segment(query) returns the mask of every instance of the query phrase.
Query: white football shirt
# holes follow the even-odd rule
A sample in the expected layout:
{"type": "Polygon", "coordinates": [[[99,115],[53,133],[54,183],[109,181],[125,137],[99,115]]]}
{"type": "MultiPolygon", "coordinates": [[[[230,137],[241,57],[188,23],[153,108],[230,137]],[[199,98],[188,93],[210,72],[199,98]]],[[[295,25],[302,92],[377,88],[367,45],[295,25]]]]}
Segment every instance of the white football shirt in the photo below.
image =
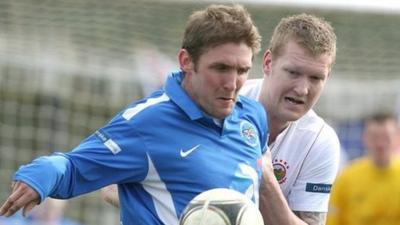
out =
{"type": "MultiPolygon", "coordinates": [[[[331,186],[335,178],[339,167],[340,155],[340,144],[336,132],[320,117],[312,110],[311,110],[298,120],[293,122],[282,132],[277,137],[274,143],[270,145],[273,167],[281,188],[288,202],[290,208],[294,211],[323,212],[327,212],[329,197],[331,186]]],[[[240,94],[259,101],[262,84],[262,79],[247,80],[240,94]]]]}

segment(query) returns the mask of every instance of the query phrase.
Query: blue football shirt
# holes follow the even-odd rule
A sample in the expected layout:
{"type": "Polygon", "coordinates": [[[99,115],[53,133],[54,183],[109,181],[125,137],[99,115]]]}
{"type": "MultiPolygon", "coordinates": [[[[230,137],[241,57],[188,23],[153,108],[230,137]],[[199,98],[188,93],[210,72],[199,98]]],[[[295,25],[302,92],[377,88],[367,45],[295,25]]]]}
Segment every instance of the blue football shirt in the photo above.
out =
{"type": "Polygon", "coordinates": [[[267,123],[264,109],[255,101],[239,96],[233,111],[220,125],[200,110],[187,94],[180,84],[183,76],[182,72],[174,72],[168,77],[164,90],[157,91],[150,96],[134,103],[117,115],[105,126],[95,132],[69,153],[58,153],[51,156],[41,157],[17,171],[15,179],[26,182],[38,192],[43,200],[47,196],[58,198],[68,198],[89,192],[114,183],[118,183],[121,211],[121,224],[126,225],[161,224],[177,225],[181,213],[190,200],[203,191],[221,187],[234,189],[243,193],[257,203],[258,197],[259,181],[261,177],[261,156],[267,141],[267,123]]]}

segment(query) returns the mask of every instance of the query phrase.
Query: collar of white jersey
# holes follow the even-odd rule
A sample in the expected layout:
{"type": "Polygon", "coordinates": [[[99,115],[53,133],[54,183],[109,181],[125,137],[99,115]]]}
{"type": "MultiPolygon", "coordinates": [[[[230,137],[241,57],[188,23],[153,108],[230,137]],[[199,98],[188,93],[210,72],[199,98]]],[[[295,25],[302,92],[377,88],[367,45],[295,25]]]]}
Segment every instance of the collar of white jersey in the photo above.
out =
{"type": "MultiPolygon", "coordinates": [[[[209,118],[198,106],[181,86],[182,78],[183,80],[184,75],[182,71],[177,71],[169,74],[167,78],[166,83],[164,87],[165,92],[173,102],[177,104],[179,108],[180,108],[188,115],[191,120],[195,120],[206,117],[209,118]]],[[[236,106],[242,107],[241,99],[239,95],[237,98],[236,106]]]]}

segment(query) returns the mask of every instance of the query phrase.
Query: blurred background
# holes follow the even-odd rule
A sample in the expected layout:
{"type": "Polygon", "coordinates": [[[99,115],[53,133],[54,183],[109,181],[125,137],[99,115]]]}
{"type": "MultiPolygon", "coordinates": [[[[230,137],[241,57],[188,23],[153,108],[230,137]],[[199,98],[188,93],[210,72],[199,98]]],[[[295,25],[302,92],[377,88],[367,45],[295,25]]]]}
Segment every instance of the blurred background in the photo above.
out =
{"type": "MultiPolygon", "coordinates": [[[[400,10],[394,1],[377,1],[379,5],[364,1],[363,5],[353,4],[349,1],[304,1],[300,4],[295,1],[197,1],[79,0],[0,0],[0,202],[4,201],[9,193],[13,172],[21,165],[31,161],[34,157],[50,154],[55,151],[65,152],[77,145],[81,140],[106,123],[117,112],[133,101],[161,86],[168,71],[177,69],[176,56],[187,17],[194,11],[212,3],[225,3],[240,2],[248,8],[263,37],[263,50],[267,47],[270,35],[281,17],[300,12],[311,13],[327,19],[333,26],[338,37],[337,61],[324,93],[315,109],[323,117],[335,128],[339,135],[345,153],[350,160],[363,154],[360,138],[363,117],[376,109],[385,109],[400,114],[400,10]]],[[[99,192],[95,192],[68,201],[66,215],[82,224],[89,225],[119,224],[118,210],[101,201],[99,192]]],[[[252,78],[261,78],[261,53],[256,57],[251,74],[252,78]]]]}

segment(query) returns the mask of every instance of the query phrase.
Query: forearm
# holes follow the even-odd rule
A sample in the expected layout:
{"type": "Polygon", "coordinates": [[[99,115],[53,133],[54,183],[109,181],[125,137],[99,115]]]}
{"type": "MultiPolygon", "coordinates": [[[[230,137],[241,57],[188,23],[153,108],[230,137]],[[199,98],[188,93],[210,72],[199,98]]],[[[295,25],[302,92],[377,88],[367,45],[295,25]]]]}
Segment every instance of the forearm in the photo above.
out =
{"type": "Polygon", "coordinates": [[[21,181],[30,185],[40,196],[41,202],[45,198],[53,193],[60,186],[66,186],[62,185],[62,181],[65,176],[65,172],[69,166],[66,158],[62,156],[57,155],[55,156],[51,156],[41,157],[36,159],[29,164],[21,167],[16,173],[14,179],[16,181],[21,181]]]}
{"type": "Polygon", "coordinates": [[[263,216],[264,224],[269,225],[308,225],[303,221],[292,212],[286,200],[274,175],[275,174],[264,174],[263,179],[260,190],[260,210],[263,216]]]}
{"type": "MultiPolygon", "coordinates": [[[[305,221],[308,225],[326,225],[327,213],[323,212],[304,212],[296,211],[294,212],[301,220],[305,221]]],[[[342,225],[344,225],[343,223],[342,225]]]]}

